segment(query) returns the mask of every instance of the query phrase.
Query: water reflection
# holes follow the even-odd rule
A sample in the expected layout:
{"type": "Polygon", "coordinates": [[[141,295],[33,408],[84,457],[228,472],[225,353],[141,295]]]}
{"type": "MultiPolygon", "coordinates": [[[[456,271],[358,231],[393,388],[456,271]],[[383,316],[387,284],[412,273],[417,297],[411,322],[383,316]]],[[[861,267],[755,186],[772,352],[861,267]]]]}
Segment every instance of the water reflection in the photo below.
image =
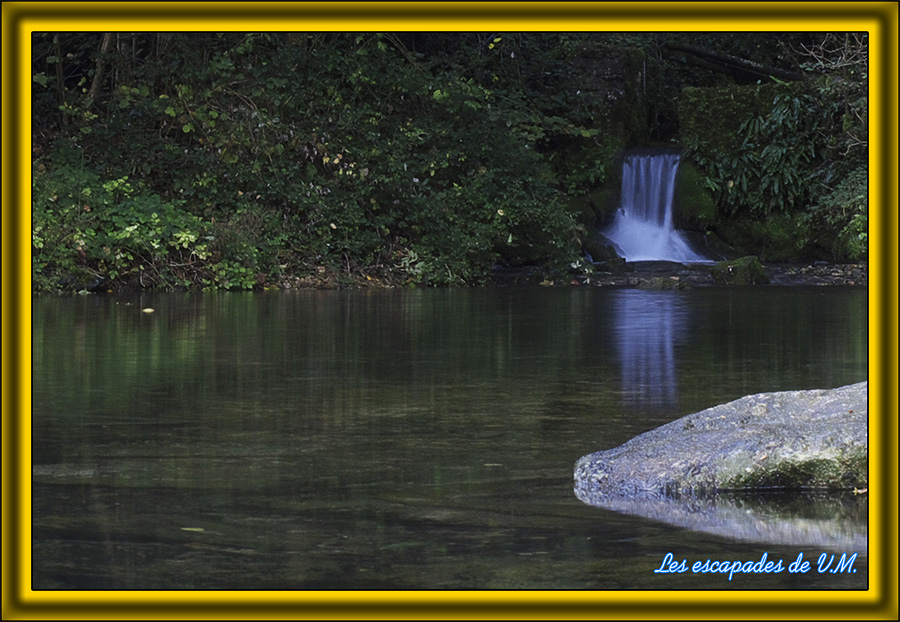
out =
{"type": "MultiPolygon", "coordinates": [[[[758,546],[587,506],[572,495],[572,465],[579,456],[615,445],[679,416],[759,390],[807,389],[815,383],[837,386],[866,379],[866,291],[804,294],[761,289],[745,297],[729,291],[647,292],[575,288],[155,295],[129,306],[112,297],[39,298],[33,301],[33,535],[34,588],[185,589],[443,589],[671,589],[709,586],[707,578],[653,575],[665,551],[703,560],[722,548],[750,557],[758,546]]],[[[865,583],[863,564],[857,577],[813,575],[800,578],[802,588],[858,588],[865,583]]],[[[787,576],[759,576],[718,588],[783,589],[787,576]]]]}
{"type": "Polygon", "coordinates": [[[612,302],[613,331],[615,336],[615,346],[621,362],[622,388],[623,399],[627,404],[640,406],[645,405],[673,407],[678,406],[678,381],[675,350],[676,344],[684,340],[687,329],[687,317],[681,294],[677,292],[657,292],[634,290],[621,290],[612,302]]]}
{"type": "Polygon", "coordinates": [[[773,492],[721,493],[707,497],[667,498],[625,498],[594,494],[576,486],[576,496],[585,503],[609,510],[646,518],[713,535],[748,541],[804,547],[817,547],[865,552],[868,544],[868,495],[856,495],[851,492],[773,492]]]}

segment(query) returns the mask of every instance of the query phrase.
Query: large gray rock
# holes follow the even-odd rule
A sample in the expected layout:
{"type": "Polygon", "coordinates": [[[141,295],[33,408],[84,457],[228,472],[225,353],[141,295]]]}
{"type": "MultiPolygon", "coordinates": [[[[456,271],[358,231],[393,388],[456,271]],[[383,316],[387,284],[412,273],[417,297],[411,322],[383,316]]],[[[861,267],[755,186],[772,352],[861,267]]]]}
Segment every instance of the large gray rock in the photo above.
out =
{"type": "Polygon", "coordinates": [[[837,389],[767,393],[752,395],[687,416],[641,435],[616,448],[590,454],[578,460],[575,467],[575,493],[585,502],[603,506],[615,499],[678,497],[685,495],[699,496],[720,491],[781,488],[800,489],[861,489],[867,487],[868,448],[867,439],[867,381],[837,389]]]}
{"type": "Polygon", "coordinates": [[[604,509],[639,516],[718,536],[753,541],[865,551],[867,544],[867,458],[867,382],[830,390],[798,391],[752,395],[687,416],[639,436],[621,446],[582,457],[575,466],[575,494],[584,502],[604,509]]]}

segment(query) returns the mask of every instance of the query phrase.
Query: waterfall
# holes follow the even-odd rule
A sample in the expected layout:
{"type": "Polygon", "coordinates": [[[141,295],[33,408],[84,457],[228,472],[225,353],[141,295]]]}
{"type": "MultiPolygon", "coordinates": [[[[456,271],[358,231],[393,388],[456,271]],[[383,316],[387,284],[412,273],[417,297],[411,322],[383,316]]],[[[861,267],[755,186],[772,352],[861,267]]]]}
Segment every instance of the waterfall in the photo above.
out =
{"type": "Polygon", "coordinates": [[[614,243],[620,255],[628,261],[664,260],[684,263],[705,262],[711,261],[694,252],[678,230],[674,229],[672,212],[676,177],[681,156],[675,153],[662,153],[651,155],[626,155],[623,164],[620,206],[612,224],[602,233],[614,243]]]}

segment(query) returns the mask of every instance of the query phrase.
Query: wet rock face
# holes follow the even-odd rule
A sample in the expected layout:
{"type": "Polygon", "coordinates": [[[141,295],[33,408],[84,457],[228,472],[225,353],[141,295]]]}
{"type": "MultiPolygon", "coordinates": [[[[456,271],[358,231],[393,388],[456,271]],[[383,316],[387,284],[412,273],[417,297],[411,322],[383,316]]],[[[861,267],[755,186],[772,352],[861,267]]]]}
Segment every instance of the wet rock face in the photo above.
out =
{"type": "Polygon", "coordinates": [[[793,391],[752,395],[687,416],[636,437],[621,446],[582,457],[575,465],[575,493],[585,503],[607,507],[623,499],[675,498],[731,490],[802,489],[862,489],[867,487],[868,446],[867,441],[867,381],[831,390],[793,391]]]}

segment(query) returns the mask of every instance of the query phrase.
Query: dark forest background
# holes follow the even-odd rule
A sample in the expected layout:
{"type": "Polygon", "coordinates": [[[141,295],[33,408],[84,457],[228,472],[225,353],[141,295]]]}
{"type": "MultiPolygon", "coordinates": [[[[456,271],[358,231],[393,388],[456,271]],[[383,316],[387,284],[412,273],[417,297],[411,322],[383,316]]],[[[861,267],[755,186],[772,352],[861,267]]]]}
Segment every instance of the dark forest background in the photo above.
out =
{"type": "Polygon", "coordinates": [[[50,32],[33,34],[33,284],[36,292],[130,288],[250,289],[276,286],[289,277],[313,285],[403,284],[456,285],[483,283],[496,268],[531,266],[549,275],[592,268],[581,259],[586,239],[614,213],[621,153],[629,147],[677,146],[684,154],[679,189],[679,224],[725,255],[755,254],[765,261],[864,261],[867,253],[867,132],[868,42],[865,33],[182,33],[50,32]]]}

